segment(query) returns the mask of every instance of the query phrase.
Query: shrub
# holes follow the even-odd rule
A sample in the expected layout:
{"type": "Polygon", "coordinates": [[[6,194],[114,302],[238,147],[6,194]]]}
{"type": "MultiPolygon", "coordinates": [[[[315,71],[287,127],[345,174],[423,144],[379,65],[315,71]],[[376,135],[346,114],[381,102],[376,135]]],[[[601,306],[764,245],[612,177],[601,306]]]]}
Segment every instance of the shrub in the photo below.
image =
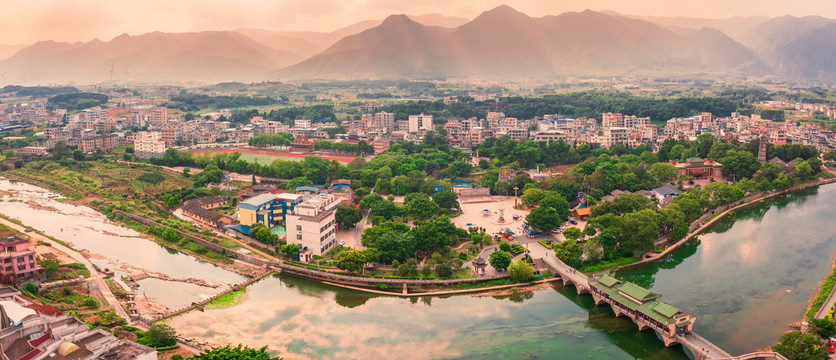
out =
{"type": "Polygon", "coordinates": [[[501,242],[499,245],[499,249],[502,251],[509,252],[511,251],[511,246],[509,243],[505,242],[501,242]]]}
{"type": "Polygon", "coordinates": [[[462,260],[466,260],[467,258],[467,254],[465,252],[462,252],[458,253],[458,258],[462,260]]]}
{"type": "Polygon", "coordinates": [[[39,291],[39,287],[36,284],[29,282],[25,285],[25,290],[30,293],[37,295],[39,291]]]}
{"type": "Polygon", "coordinates": [[[510,251],[509,252],[513,255],[518,255],[524,252],[525,252],[525,247],[519,244],[515,244],[510,247],[510,251]]]}
{"type": "Polygon", "coordinates": [[[449,265],[442,264],[435,267],[435,270],[439,277],[446,278],[452,276],[453,272],[449,265]]]}
{"type": "Polygon", "coordinates": [[[392,268],[394,269],[398,269],[400,265],[400,263],[397,259],[392,261],[392,268]]]}
{"type": "Polygon", "coordinates": [[[98,302],[95,298],[91,297],[87,297],[83,302],[82,305],[89,308],[94,309],[99,307],[99,303],[98,302]]]}

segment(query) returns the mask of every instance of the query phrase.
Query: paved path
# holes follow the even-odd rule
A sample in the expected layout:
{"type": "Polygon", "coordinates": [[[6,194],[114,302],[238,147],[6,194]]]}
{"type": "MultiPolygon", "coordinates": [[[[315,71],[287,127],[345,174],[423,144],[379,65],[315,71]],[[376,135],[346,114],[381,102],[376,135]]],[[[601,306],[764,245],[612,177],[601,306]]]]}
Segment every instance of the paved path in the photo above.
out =
{"type": "MultiPolygon", "coordinates": [[[[817,311],[814,316],[814,318],[819,319],[823,318],[829,311],[833,307],[836,300],[836,286],[834,286],[827,298],[820,308],[817,311]]],[[[824,281],[830,281],[828,276],[824,281]]]]}
{"type": "MultiPolygon", "coordinates": [[[[37,241],[43,241],[49,243],[54,248],[66,254],[85,266],[89,271],[91,276],[88,280],[99,290],[105,299],[118,316],[130,321],[130,318],[121,306],[115,296],[104,281],[101,275],[96,269],[91,262],[80,253],[59,243],[33,232],[26,234],[37,241]]],[[[24,227],[0,217],[0,222],[18,231],[22,232],[26,231],[24,227]]]]}

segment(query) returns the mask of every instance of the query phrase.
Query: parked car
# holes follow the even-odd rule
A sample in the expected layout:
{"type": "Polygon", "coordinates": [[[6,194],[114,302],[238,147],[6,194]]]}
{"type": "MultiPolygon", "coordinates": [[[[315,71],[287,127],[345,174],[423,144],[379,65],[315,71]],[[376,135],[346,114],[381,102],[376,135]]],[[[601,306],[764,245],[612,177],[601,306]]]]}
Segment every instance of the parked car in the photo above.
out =
{"type": "Polygon", "coordinates": [[[833,354],[836,353],[836,341],[830,340],[827,345],[827,349],[829,353],[833,354]]]}
{"type": "Polygon", "coordinates": [[[338,244],[341,246],[343,246],[345,243],[345,241],[340,241],[338,244]]]}
{"type": "Polygon", "coordinates": [[[572,225],[576,225],[578,224],[577,221],[573,220],[570,219],[569,221],[572,225]]]}

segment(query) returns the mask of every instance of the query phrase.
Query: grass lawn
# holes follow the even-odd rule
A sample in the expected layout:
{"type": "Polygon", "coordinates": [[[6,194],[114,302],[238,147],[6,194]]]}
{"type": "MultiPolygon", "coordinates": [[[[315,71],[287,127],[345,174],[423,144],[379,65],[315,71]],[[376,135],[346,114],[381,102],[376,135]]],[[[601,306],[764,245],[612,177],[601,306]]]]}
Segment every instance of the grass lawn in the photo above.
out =
{"type": "Polygon", "coordinates": [[[275,155],[245,153],[241,153],[240,159],[244,160],[248,162],[257,162],[264,165],[272,163],[274,160],[279,159],[285,161],[291,161],[298,162],[304,159],[301,157],[295,157],[275,155]]]}

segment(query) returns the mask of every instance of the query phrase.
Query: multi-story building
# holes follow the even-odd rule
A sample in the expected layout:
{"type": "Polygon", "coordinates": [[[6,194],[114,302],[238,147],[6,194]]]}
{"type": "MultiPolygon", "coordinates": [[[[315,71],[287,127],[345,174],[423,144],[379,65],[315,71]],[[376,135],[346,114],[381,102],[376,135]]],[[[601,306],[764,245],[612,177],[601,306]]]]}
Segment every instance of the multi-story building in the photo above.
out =
{"type": "Polygon", "coordinates": [[[152,157],[161,157],[165,154],[166,147],[165,143],[161,140],[159,132],[139,132],[134,135],[134,155],[141,159],[148,159],[152,157]]]}
{"type": "Polygon", "coordinates": [[[106,151],[110,151],[118,146],[118,136],[114,134],[109,134],[105,135],[101,135],[82,139],[82,150],[86,153],[90,153],[94,152],[99,149],[106,151]]]}
{"type": "Polygon", "coordinates": [[[608,127],[603,129],[603,134],[599,138],[599,144],[604,148],[609,148],[615,144],[621,144],[628,145],[629,129],[622,127],[608,127]]]}
{"type": "Polygon", "coordinates": [[[624,119],[623,114],[619,113],[603,113],[602,120],[602,127],[624,127],[624,119]]]}
{"type": "Polygon", "coordinates": [[[303,202],[304,196],[299,194],[270,194],[268,193],[255,196],[239,203],[238,219],[241,225],[251,226],[260,223],[270,228],[281,222],[285,222],[288,214],[298,205],[303,202]]]}
{"type": "Polygon", "coordinates": [[[390,132],[394,130],[395,118],[393,113],[382,112],[378,112],[374,114],[374,120],[373,127],[377,129],[382,130],[385,132],[390,132]]]}
{"type": "Polygon", "coordinates": [[[33,310],[30,303],[4,300],[0,304],[0,342],[3,359],[40,360],[50,359],[55,360],[96,360],[100,359],[119,360],[157,360],[156,349],[116,337],[111,333],[99,328],[91,329],[88,325],[77,318],[66,315],[51,315],[33,310]]]}
{"type": "Polygon", "coordinates": [[[29,241],[24,238],[16,236],[11,236],[0,239],[0,276],[20,279],[34,276],[40,268],[37,264],[36,254],[35,251],[29,248],[29,241]]]}
{"type": "Polygon", "coordinates": [[[408,131],[412,133],[416,133],[422,130],[428,130],[432,129],[433,119],[433,115],[426,115],[422,113],[419,115],[410,115],[408,120],[409,124],[409,128],[408,131]]]}
{"type": "Polygon", "coordinates": [[[300,261],[309,261],[315,256],[322,256],[336,246],[336,222],[335,217],[336,209],[341,202],[338,197],[328,194],[320,194],[307,199],[293,209],[292,213],[287,216],[286,226],[287,234],[287,242],[299,245],[302,250],[300,254],[300,261]]]}
{"type": "Polygon", "coordinates": [[[555,141],[561,141],[559,140],[567,141],[567,133],[562,131],[554,130],[550,130],[548,131],[543,131],[537,132],[533,134],[534,138],[534,141],[544,141],[548,143],[555,141]]]}

